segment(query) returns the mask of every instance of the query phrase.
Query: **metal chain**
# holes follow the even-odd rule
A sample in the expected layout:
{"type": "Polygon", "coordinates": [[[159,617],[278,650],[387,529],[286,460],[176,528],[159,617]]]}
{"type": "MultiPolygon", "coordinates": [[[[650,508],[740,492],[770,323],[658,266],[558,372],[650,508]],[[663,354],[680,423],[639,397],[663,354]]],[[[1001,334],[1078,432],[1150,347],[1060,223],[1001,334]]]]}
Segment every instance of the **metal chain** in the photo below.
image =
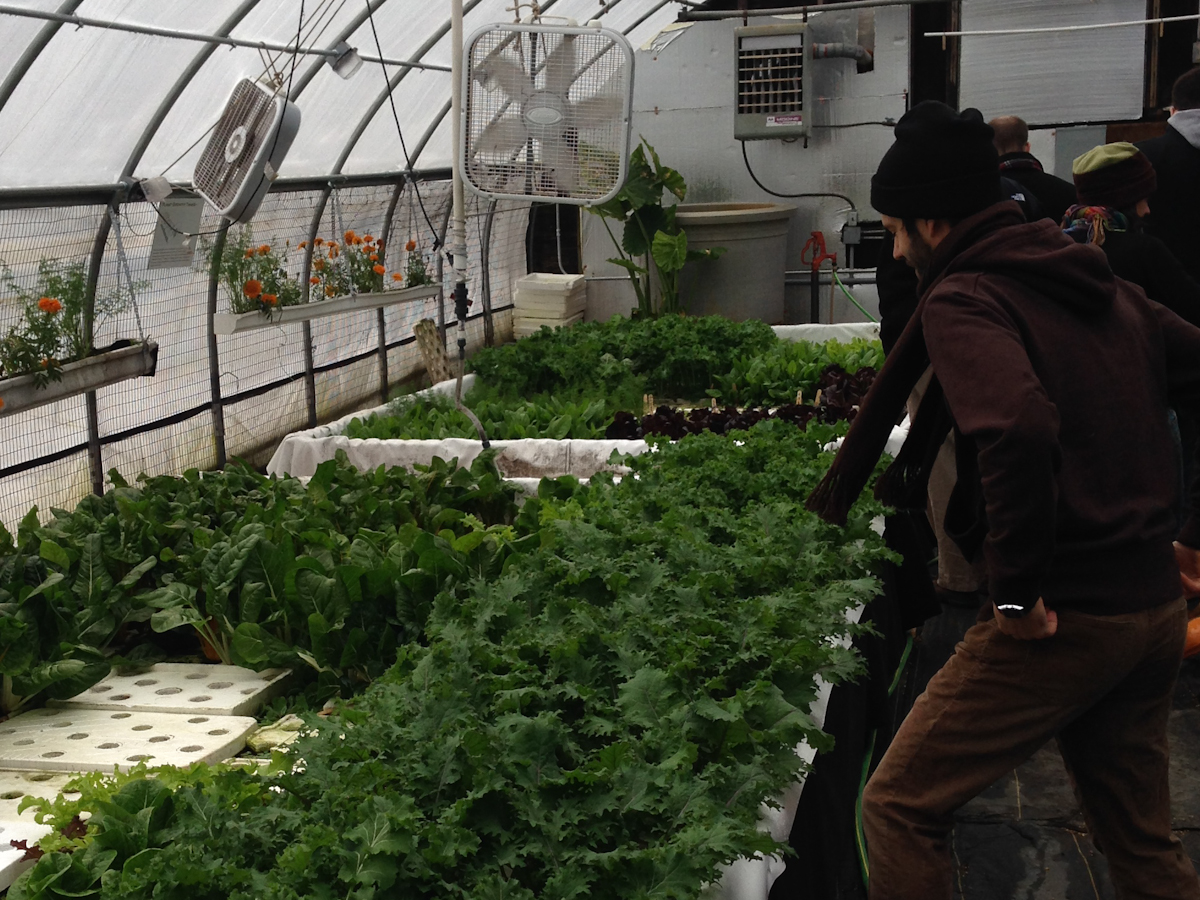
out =
{"type": "Polygon", "coordinates": [[[119,266],[117,277],[119,294],[121,269],[123,270],[128,288],[133,309],[140,342],[143,346],[147,344],[136,296],[135,286],[128,258],[123,243],[120,217],[114,207],[109,206],[109,216],[113,228],[117,249],[119,266]]]}

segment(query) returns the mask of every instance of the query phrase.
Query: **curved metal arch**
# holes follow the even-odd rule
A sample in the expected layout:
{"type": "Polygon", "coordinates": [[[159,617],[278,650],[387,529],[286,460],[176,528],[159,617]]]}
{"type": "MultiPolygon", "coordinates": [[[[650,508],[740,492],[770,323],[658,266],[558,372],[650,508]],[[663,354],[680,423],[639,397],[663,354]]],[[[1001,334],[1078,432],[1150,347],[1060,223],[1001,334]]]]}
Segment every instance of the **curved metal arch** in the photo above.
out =
{"type": "MultiPolygon", "coordinates": [[[[381,8],[388,0],[368,0],[365,9],[354,16],[350,23],[338,33],[337,37],[333,39],[331,46],[335,46],[342,41],[347,41],[370,16],[381,8]]],[[[294,101],[307,87],[325,65],[328,60],[320,60],[307,67],[295,81],[289,99],[294,101]]]]}
{"type": "MultiPolygon", "coordinates": [[[[197,53],[187,67],[179,76],[163,98],[135,145],[121,173],[122,178],[131,176],[164,121],[180,97],[218,47],[218,44],[207,45],[197,53]]],[[[220,26],[213,34],[217,36],[227,36],[257,5],[260,0],[244,0],[241,4],[220,26]]]]}
{"type": "MultiPolygon", "coordinates": [[[[49,22],[41,29],[22,54],[8,75],[0,85],[0,111],[4,108],[11,96],[41,53],[61,28],[63,23],[49,22]]],[[[56,12],[70,16],[82,4],[83,0],[65,0],[56,12]]]]}
{"type": "MultiPolygon", "coordinates": [[[[388,88],[379,94],[362,117],[348,139],[331,173],[338,176],[353,150],[380,109],[411,70],[406,68],[392,76],[388,81],[388,88]]],[[[452,26],[448,18],[444,25],[433,32],[421,45],[409,61],[419,61],[448,34],[452,26]]],[[[463,11],[464,16],[474,10],[483,0],[466,0],[463,11]]]]}

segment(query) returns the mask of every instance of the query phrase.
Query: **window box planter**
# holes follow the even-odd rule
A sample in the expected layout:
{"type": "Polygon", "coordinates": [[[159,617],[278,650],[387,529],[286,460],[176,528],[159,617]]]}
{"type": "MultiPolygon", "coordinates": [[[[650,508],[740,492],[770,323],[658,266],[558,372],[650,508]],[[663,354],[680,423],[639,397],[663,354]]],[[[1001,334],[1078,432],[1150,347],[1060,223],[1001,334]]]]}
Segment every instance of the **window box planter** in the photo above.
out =
{"type": "Polygon", "coordinates": [[[441,285],[424,285],[418,287],[389,291],[340,296],[324,300],[280,308],[268,317],[257,311],[246,313],[219,313],[214,316],[213,330],[215,334],[228,335],[274,326],[298,323],[322,317],[374,309],[435,296],[441,291],[441,285]]]}
{"type": "Polygon", "coordinates": [[[136,343],[129,341],[120,341],[110,347],[84,359],[63,364],[61,380],[51,382],[42,388],[35,386],[35,375],[26,374],[0,380],[0,398],[3,402],[0,417],[8,416],[139,376],[154,376],[159,346],[151,341],[136,343]]]}

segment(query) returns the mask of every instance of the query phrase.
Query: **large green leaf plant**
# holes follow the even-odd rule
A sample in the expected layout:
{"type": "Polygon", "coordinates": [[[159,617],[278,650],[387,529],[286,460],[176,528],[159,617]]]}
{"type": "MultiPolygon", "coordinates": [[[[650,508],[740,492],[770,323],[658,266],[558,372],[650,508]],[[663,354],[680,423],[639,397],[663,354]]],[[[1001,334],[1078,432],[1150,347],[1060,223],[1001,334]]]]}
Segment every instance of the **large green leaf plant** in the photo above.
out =
{"type": "Polygon", "coordinates": [[[604,204],[592,207],[591,211],[600,216],[619,256],[607,260],[627,270],[637,298],[639,315],[647,316],[682,312],[680,292],[680,275],[686,263],[695,260],[714,259],[725,253],[725,248],[713,248],[702,251],[688,249],[688,236],[677,220],[677,203],[664,204],[664,193],[682,203],[686,197],[687,187],[683,174],[663,164],[653,147],[644,138],[631,154],[626,183],[616,197],[604,204]],[[609,218],[622,224],[623,230],[619,242],[608,222],[609,218]],[[650,271],[655,273],[658,286],[658,299],[656,304],[651,284],[650,271]]]}

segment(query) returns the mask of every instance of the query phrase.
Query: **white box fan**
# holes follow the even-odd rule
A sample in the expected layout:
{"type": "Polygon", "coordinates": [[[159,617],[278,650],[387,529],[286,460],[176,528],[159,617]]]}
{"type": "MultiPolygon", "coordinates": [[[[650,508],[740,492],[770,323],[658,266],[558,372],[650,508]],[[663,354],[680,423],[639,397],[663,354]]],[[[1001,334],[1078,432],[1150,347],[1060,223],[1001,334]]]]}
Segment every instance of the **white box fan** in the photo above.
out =
{"type": "Polygon", "coordinates": [[[551,202],[590,206],[611,200],[624,183],[628,159],[633,81],[633,50],[623,35],[600,27],[493,24],[476,31],[466,43],[463,72],[462,147],[458,163],[464,182],[479,194],[491,198],[544,198],[551,202]]]}
{"type": "Polygon", "coordinates": [[[194,187],[218,214],[236,222],[247,222],[254,216],[297,134],[301,117],[299,107],[256,81],[244,78],[236,86],[196,166],[193,177],[194,187]]]}

